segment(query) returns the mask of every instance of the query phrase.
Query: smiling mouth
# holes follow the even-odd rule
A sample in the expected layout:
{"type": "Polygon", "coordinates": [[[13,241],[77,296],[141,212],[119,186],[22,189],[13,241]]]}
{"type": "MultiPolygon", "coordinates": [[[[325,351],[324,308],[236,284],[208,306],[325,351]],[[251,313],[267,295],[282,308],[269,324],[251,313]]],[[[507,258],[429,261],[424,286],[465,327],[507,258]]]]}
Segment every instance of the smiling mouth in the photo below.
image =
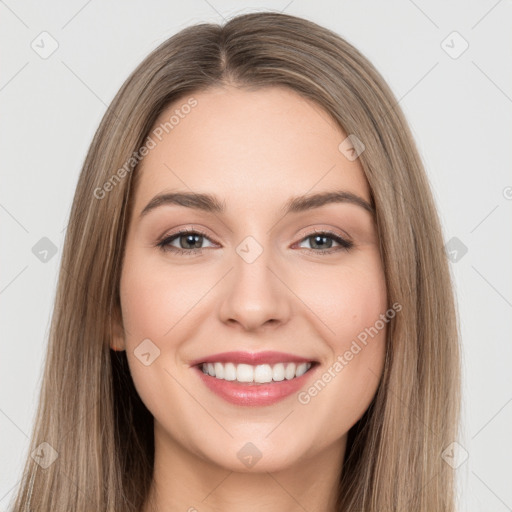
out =
{"type": "Polygon", "coordinates": [[[299,363],[289,362],[276,363],[271,365],[267,364],[253,365],[241,363],[237,364],[230,362],[217,362],[201,363],[197,366],[203,373],[219,380],[230,381],[237,383],[251,385],[266,384],[299,378],[307,372],[318,363],[312,361],[299,363]]]}

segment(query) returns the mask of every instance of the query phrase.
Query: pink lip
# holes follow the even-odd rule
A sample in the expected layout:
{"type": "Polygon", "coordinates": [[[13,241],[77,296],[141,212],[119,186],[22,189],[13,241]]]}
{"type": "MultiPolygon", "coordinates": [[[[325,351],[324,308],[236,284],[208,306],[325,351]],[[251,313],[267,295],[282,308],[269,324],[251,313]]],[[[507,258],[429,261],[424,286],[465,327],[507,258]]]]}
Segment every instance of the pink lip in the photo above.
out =
{"type": "MultiPolygon", "coordinates": [[[[241,383],[221,379],[205,374],[199,366],[194,366],[193,369],[210,390],[228,402],[240,406],[260,406],[271,405],[299,391],[316,371],[318,364],[314,364],[306,373],[299,377],[289,380],[285,380],[278,382],[274,382],[267,384],[241,383]]],[[[217,358],[216,361],[221,362],[217,358]]]]}
{"type": "Polygon", "coordinates": [[[305,358],[282,352],[268,351],[255,353],[236,351],[226,352],[216,354],[192,361],[189,366],[195,366],[204,363],[208,363],[223,362],[221,363],[232,362],[235,364],[248,364],[252,365],[267,364],[275,364],[281,362],[285,363],[290,362],[301,363],[306,362],[315,362],[314,360],[305,358]]]}

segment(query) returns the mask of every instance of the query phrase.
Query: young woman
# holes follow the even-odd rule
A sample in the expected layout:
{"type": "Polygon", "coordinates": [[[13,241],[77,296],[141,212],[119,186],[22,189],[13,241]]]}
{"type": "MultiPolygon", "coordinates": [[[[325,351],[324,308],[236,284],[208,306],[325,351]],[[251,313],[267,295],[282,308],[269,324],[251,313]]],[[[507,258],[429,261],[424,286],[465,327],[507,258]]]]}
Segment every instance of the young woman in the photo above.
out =
{"type": "Polygon", "coordinates": [[[143,61],[123,85],[104,116],[87,155],[77,187],[64,248],[41,397],[24,474],[14,506],[14,511],[299,511],[382,511],[448,512],[454,510],[453,470],[441,454],[457,438],[459,415],[459,348],[454,299],[438,216],[414,141],[394,96],[374,67],[351,45],[327,29],[298,17],[268,12],[237,16],[222,26],[205,24],[189,27],[164,42],[143,61]]]}

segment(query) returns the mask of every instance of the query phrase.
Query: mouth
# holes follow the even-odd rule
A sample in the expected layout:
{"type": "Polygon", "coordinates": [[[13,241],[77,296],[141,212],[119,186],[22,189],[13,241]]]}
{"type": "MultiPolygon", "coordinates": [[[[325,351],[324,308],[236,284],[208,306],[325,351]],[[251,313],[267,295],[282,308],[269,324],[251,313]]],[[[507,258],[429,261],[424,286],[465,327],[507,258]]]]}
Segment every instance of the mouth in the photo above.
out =
{"type": "Polygon", "coordinates": [[[254,354],[238,352],[232,352],[211,356],[194,362],[191,366],[202,382],[212,392],[229,403],[241,406],[263,406],[273,404],[299,392],[313,376],[320,365],[318,361],[308,359],[288,354],[273,352],[269,352],[254,354]]]}
{"type": "Polygon", "coordinates": [[[197,366],[203,373],[216,379],[243,384],[247,384],[260,385],[275,382],[289,381],[300,377],[310,370],[314,365],[319,364],[314,361],[301,363],[289,362],[280,362],[272,365],[268,364],[252,365],[243,363],[237,364],[233,362],[218,362],[201,363],[197,366]]]}

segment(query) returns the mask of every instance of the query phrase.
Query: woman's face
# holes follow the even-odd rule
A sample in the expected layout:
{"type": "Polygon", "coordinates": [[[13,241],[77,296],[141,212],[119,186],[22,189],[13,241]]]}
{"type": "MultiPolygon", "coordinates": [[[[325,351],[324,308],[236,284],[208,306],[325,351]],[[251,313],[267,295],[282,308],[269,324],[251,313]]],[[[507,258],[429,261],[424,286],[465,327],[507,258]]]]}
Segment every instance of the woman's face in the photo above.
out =
{"type": "Polygon", "coordinates": [[[273,87],[250,91],[227,87],[194,94],[170,106],[155,124],[149,151],[142,162],[127,238],[121,281],[121,300],[124,335],[113,340],[112,346],[125,349],[137,392],[155,419],[156,449],[239,471],[276,471],[327,454],[338,460],[344,453],[347,432],[367,409],[376,391],[383,368],[386,325],[386,289],[374,219],[363,203],[370,203],[370,191],[358,159],[341,144],[347,137],[321,108],[287,88],[273,87]],[[332,192],[331,199],[307,202],[308,198],[332,192]]]}

